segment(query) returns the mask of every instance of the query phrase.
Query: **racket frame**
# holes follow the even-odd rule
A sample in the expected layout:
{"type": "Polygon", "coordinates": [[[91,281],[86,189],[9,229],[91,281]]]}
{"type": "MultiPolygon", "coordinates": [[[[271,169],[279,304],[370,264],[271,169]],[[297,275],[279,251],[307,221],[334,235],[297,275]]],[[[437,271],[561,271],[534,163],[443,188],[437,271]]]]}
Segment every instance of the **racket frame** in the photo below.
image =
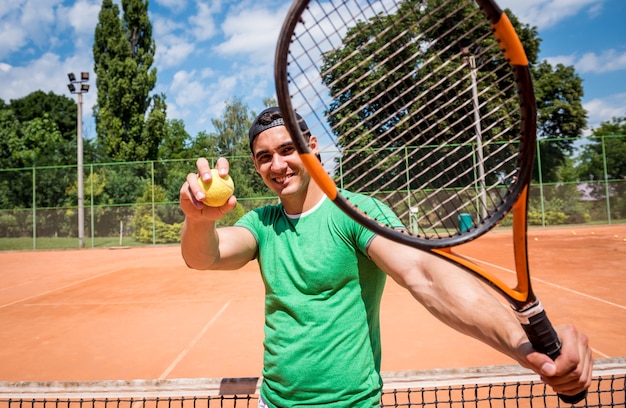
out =
{"type": "MultiPolygon", "coordinates": [[[[277,96],[284,123],[290,134],[304,166],[321,189],[343,212],[365,227],[386,238],[408,246],[427,251],[456,264],[500,293],[510,304],[534,348],[554,359],[560,354],[561,343],[540,302],[532,290],[528,261],[527,240],[527,214],[528,192],[531,181],[536,144],[536,104],[529,64],[523,47],[510,20],[493,0],[475,0],[490,21],[494,34],[504,55],[509,61],[517,83],[521,120],[521,144],[517,161],[518,170],[517,179],[512,185],[506,199],[491,216],[489,222],[483,222],[465,233],[443,240],[431,240],[419,238],[402,231],[389,228],[360,212],[340,193],[336,184],[318,159],[309,149],[308,140],[311,135],[302,133],[291,100],[289,86],[287,57],[295,28],[301,21],[301,14],[308,6],[309,0],[295,0],[285,18],[277,44],[274,69],[277,96]],[[513,222],[512,229],[517,286],[511,288],[494,275],[452,251],[451,248],[481,236],[499,224],[513,210],[513,222]]],[[[558,395],[566,403],[577,403],[586,397],[586,390],[574,396],[558,395]]]]}

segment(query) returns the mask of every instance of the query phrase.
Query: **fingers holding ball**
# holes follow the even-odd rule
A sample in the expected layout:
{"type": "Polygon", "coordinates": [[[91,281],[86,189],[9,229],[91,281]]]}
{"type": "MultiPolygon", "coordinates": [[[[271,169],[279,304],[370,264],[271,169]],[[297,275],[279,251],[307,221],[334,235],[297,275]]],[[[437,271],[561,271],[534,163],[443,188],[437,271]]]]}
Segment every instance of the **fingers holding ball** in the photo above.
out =
{"type": "Polygon", "coordinates": [[[205,194],[205,199],[201,202],[210,207],[222,207],[234,193],[234,184],[232,178],[228,175],[224,177],[219,176],[217,169],[211,169],[211,174],[212,176],[210,181],[206,182],[199,178],[198,181],[205,194]]]}

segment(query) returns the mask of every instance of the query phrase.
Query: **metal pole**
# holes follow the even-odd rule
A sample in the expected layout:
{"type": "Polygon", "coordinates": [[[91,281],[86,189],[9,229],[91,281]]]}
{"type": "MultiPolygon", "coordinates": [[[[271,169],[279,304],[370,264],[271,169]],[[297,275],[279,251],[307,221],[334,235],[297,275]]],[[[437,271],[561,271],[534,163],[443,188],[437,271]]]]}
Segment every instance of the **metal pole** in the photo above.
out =
{"type": "Polygon", "coordinates": [[[476,67],[475,57],[470,54],[469,60],[472,88],[472,97],[474,109],[474,120],[476,136],[476,147],[477,153],[479,186],[480,210],[480,215],[484,220],[487,216],[486,189],[482,138],[482,132],[480,118],[478,94],[477,88],[476,67]]]}
{"type": "Polygon", "coordinates": [[[80,91],[77,95],[78,100],[77,135],[77,173],[78,195],[78,228],[79,248],[84,248],[84,234],[85,230],[84,223],[84,203],[83,168],[83,145],[82,122],[82,94],[80,91]]]}
{"type": "Polygon", "coordinates": [[[79,248],[84,248],[84,235],[85,231],[84,212],[84,190],[83,175],[84,171],[83,166],[83,143],[82,120],[82,105],[83,101],[82,94],[89,91],[89,83],[88,85],[89,76],[89,72],[81,72],[80,79],[77,79],[73,72],[69,72],[68,77],[69,81],[68,88],[72,94],[77,94],[77,181],[78,221],[78,228],[79,248]]]}

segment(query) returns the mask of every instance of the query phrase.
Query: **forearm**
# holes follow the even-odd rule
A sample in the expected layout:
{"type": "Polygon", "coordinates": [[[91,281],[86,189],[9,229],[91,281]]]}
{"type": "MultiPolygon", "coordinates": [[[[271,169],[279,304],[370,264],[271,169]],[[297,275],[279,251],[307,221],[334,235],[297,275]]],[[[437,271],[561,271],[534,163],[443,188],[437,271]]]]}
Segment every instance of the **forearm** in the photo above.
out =
{"type": "Polygon", "coordinates": [[[181,243],[181,248],[182,256],[185,262],[190,268],[202,270],[209,269],[219,261],[219,237],[215,225],[215,221],[207,220],[200,222],[191,222],[186,218],[182,228],[181,243]]]}
{"type": "Polygon", "coordinates": [[[401,285],[409,290],[413,297],[417,300],[432,314],[446,324],[460,332],[480,340],[520,362],[523,358],[520,346],[527,341],[526,335],[517,320],[477,279],[454,264],[428,252],[416,250],[390,241],[378,236],[372,242],[368,252],[377,265],[401,285]]]}
{"type": "Polygon", "coordinates": [[[525,334],[518,321],[508,309],[481,284],[474,277],[450,263],[437,258],[433,260],[426,260],[424,265],[423,278],[408,283],[407,288],[415,298],[437,318],[456,330],[479,340],[520,362],[523,354],[519,347],[528,341],[525,334]]]}

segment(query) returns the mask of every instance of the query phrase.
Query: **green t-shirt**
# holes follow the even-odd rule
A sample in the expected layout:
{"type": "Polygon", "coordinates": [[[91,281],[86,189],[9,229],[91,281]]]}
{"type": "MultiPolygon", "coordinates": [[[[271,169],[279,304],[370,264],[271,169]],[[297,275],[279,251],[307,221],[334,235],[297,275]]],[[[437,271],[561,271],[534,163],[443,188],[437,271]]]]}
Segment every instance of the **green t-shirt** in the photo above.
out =
{"type": "Polygon", "coordinates": [[[325,198],[313,209],[297,217],[286,216],[282,205],[262,207],[248,213],[236,223],[250,230],[258,241],[260,266],[265,288],[265,328],[263,382],[261,388],[261,396],[272,407],[301,407],[330,404],[334,407],[379,407],[382,382],[380,375],[381,348],[380,339],[379,308],[386,276],[366,255],[366,249],[374,233],[358,224],[346,215],[329,200],[325,198]]]}

